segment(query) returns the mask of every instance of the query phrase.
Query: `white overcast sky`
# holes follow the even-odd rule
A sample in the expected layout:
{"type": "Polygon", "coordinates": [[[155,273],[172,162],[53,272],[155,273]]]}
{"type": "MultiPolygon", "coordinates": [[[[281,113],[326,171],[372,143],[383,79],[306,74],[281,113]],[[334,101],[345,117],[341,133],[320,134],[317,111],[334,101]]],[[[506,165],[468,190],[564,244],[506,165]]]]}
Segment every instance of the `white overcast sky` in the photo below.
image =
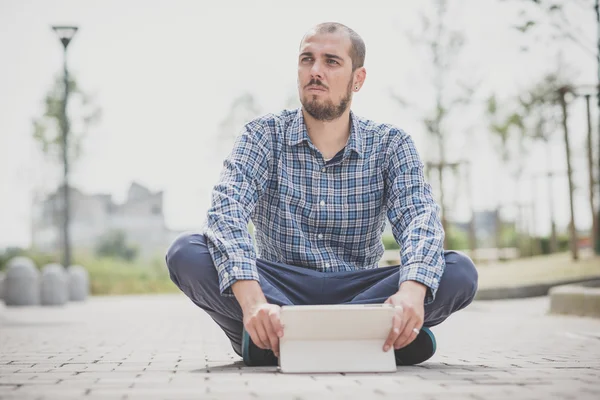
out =
{"type": "MultiPolygon", "coordinates": [[[[62,46],[49,27],[53,24],[76,24],[81,28],[69,48],[69,65],[83,89],[94,95],[103,112],[103,118],[86,139],[84,156],[75,168],[71,182],[86,193],[110,193],[120,202],[132,180],[165,192],[165,213],[168,226],[173,229],[197,229],[203,221],[210,199],[210,190],[219,174],[223,154],[216,150],[215,134],[233,99],[247,91],[256,97],[263,112],[279,112],[288,97],[296,93],[296,60],[299,41],[306,30],[318,22],[337,21],[352,27],[364,38],[367,48],[367,79],[364,87],[355,98],[353,108],[358,114],[382,122],[394,123],[412,134],[424,159],[429,153],[419,110],[402,108],[389,97],[390,89],[423,108],[431,109],[434,100],[425,52],[414,49],[403,32],[418,29],[420,8],[428,2],[406,1],[304,1],[300,2],[260,1],[212,1],[86,1],[0,0],[0,246],[29,244],[33,188],[56,184],[47,164],[43,163],[31,138],[31,120],[42,112],[42,98],[62,67],[62,46]]],[[[528,53],[521,53],[522,37],[509,27],[517,22],[518,2],[491,0],[456,0],[449,20],[465,34],[467,42],[453,78],[479,83],[475,105],[492,92],[506,98],[554,67],[553,50],[540,45],[528,53]]],[[[461,110],[446,126],[453,134],[471,130],[470,146],[459,153],[451,144],[450,159],[470,157],[474,164],[474,202],[477,210],[494,208],[499,199],[512,197],[513,187],[501,183],[501,167],[491,147],[480,105],[461,110]]],[[[571,107],[575,172],[578,188],[576,198],[577,224],[583,229],[590,225],[585,162],[585,104],[577,100],[571,107]]],[[[574,46],[563,46],[577,83],[595,83],[596,61],[574,46]]],[[[526,202],[534,196],[537,202],[538,232],[548,231],[548,189],[542,180],[536,188],[530,183],[520,190],[526,202]]],[[[566,179],[557,179],[553,191],[559,227],[564,228],[569,219],[566,179]]],[[[528,173],[545,169],[544,151],[538,146],[528,158],[528,173]]],[[[578,23],[594,44],[596,29],[592,8],[578,23]]],[[[469,216],[465,196],[454,198],[456,218],[464,220],[469,216]]],[[[556,145],[553,166],[557,170],[566,170],[563,151],[556,145]]]]}

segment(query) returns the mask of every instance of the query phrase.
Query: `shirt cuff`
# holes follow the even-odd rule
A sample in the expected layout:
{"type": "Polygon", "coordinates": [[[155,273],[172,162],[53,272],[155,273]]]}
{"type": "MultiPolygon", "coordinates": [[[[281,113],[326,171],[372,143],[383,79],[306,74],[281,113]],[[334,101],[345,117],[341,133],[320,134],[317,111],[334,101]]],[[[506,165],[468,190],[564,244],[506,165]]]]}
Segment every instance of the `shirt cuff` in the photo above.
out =
{"type": "Polygon", "coordinates": [[[431,267],[423,264],[411,264],[400,268],[400,277],[398,285],[399,286],[406,281],[416,281],[426,286],[427,290],[425,298],[424,305],[430,304],[435,300],[435,296],[439,285],[439,280],[431,276],[431,267]]]}
{"type": "Polygon", "coordinates": [[[239,280],[255,280],[260,282],[260,279],[254,264],[246,259],[234,260],[236,259],[229,259],[217,267],[217,271],[219,280],[219,287],[221,295],[227,297],[235,297],[231,288],[233,284],[239,280]]]}

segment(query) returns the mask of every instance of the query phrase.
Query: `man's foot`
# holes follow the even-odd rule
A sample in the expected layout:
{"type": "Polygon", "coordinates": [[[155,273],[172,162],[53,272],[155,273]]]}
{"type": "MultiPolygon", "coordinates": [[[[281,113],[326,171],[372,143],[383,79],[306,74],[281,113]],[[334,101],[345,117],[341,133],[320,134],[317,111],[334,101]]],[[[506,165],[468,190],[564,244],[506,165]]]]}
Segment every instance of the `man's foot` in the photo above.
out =
{"type": "Polygon", "coordinates": [[[436,350],[436,341],[434,336],[430,329],[422,327],[418,335],[412,343],[398,350],[394,350],[395,353],[396,365],[413,365],[421,363],[427,360],[433,356],[436,350]]]}
{"type": "Polygon", "coordinates": [[[247,331],[244,328],[243,332],[242,347],[242,355],[245,366],[278,366],[278,359],[271,350],[262,349],[256,346],[252,341],[247,331]]]}

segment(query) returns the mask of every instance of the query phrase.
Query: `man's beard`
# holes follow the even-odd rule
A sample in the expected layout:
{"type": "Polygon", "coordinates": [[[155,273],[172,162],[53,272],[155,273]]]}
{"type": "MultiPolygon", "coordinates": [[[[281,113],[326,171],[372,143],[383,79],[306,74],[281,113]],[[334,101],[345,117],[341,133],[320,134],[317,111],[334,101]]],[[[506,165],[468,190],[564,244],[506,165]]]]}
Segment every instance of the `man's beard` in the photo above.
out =
{"type": "MultiPolygon", "coordinates": [[[[318,121],[325,121],[325,122],[334,120],[340,117],[347,109],[352,96],[352,79],[350,79],[347,89],[346,95],[340,100],[339,104],[335,105],[329,99],[323,102],[319,102],[316,96],[312,95],[312,100],[308,100],[310,95],[301,97],[301,103],[306,112],[318,121]]],[[[319,85],[324,86],[320,81],[313,80],[307,85],[319,85]]]]}

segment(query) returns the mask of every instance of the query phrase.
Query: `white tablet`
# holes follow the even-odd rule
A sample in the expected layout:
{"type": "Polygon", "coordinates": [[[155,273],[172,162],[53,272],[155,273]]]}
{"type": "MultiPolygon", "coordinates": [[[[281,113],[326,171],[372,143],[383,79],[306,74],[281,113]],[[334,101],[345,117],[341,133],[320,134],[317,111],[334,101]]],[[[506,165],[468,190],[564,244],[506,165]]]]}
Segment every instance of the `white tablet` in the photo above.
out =
{"type": "Polygon", "coordinates": [[[285,306],[281,307],[281,320],[284,327],[284,335],[280,341],[280,367],[282,372],[373,372],[396,371],[395,359],[393,349],[387,352],[382,351],[383,345],[391,330],[394,307],[388,304],[374,304],[370,305],[317,305],[285,306]]]}

